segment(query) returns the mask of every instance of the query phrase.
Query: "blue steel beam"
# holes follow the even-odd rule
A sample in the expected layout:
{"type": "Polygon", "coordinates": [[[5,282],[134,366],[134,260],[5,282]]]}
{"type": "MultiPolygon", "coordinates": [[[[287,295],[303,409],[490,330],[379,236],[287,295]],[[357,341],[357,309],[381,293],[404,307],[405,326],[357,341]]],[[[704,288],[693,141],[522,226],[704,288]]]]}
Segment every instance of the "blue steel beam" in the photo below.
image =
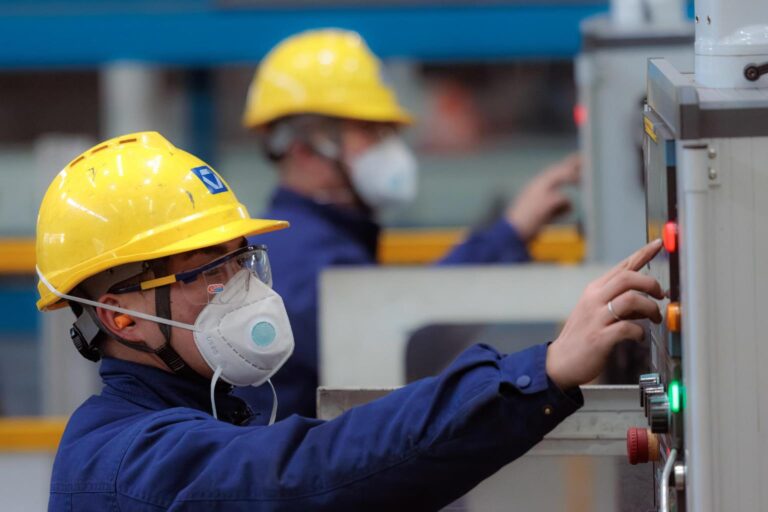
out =
{"type": "Polygon", "coordinates": [[[420,6],[232,9],[201,8],[202,2],[192,2],[193,9],[150,9],[146,11],[111,9],[69,11],[57,3],[49,9],[0,9],[0,68],[89,67],[117,60],[133,60],[182,67],[200,67],[259,61],[276,42],[289,35],[306,29],[331,26],[357,30],[367,39],[373,50],[383,57],[402,57],[428,61],[528,58],[571,58],[579,49],[579,22],[586,17],[607,9],[607,5],[585,0],[583,4],[564,1],[540,3],[420,6]]]}
{"type": "Polygon", "coordinates": [[[35,279],[31,276],[19,276],[15,277],[1,276],[0,281],[0,326],[0,344],[4,340],[14,340],[16,335],[25,335],[34,334],[38,326],[39,315],[35,306],[38,297],[35,284],[35,279]]]}

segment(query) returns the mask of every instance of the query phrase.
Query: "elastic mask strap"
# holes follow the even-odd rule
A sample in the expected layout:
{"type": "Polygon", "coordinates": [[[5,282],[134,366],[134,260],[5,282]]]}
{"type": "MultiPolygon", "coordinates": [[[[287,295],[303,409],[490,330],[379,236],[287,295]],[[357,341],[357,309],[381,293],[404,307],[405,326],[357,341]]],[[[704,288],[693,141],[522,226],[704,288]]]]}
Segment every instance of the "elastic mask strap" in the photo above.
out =
{"type": "Polygon", "coordinates": [[[212,414],[215,419],[218,419],[216,406],[215,401],[215,390],[216,384],[220,377],[223,371],[221,367],[218,365],[211,379],[210,390],[210,398],[211,402],[212,414]]]}
{"type": "Polygon", "coordinates": [[[152,315],[87,299],[66,294],[60,292],[53,287],[43,275],[36,265],[36,271],[38,276],[41,281],[53,294],[62,299],[109,310],[150,321],[192,331],[196,331],[195,327],[192,325],[167,319],[152,315]]]}
{"type": "MultiPolygon", "coordinates": [[[[101,308],[125,314],[160,324],[160,329],[166,341],[160,348],[154,349],[142,342],[129,342],[112,333],[112,337],[121,344],[133,350],[157,355],[173,373],[186,378],[202,378],[199,374],[190,368],[179,354],[170,346],[170,327],[176,327],[192,331],[196,331],[195,326],[155,316],[70,295],[61,293],[52,286],[43,275],[36,265],[36,272],[41,281],[53,294],[60,298],[76,303],[84,304],[97,308],[101,308]]],[[[158,310],[165,312],[170,318],[170,302],[166,292],[166,299],[160,302],[168,303],[168,307],[161,306],[158,310]]],[[[83,353],[78,344],[77,340],[73,339],[77,348],[83,353]]],[[[94,317],[93,322],[98,322],[94,317]]],[[[82,354],[90,359],[87,354],[82,354]]]]}
{"type": "MultiPolygon", "coordinates": [[[[54,288],[43,275],[36,265],[36,272],[41,281],[53,294],[62,299],[88,305],[93,307],[102,308],[160,324],[162,332],[166,340],[163,346],[158,349],[153,349],[141,343],[126,342],[118,339],[123,345],[136,350],[155,354],[176,374],[186,377],[200,377],[195,371],[188,367],[182,358],[170,345],[170,327],[176,327],[192,331],[196,330],[194,326],[168,319],[94,301],[62,293],[54,288]]],[[[169,312],[170,307],[161,307],[161,309],[169,312]]]]}
{"type": "Polygon", "coordinates": [[[275,424],[278,407],[278,400],[275,388],[271,381],[271,379],[267,379],[267,382],[271,388],[273,399],[272,409],[268,425],[272,425],[275,424]]]}

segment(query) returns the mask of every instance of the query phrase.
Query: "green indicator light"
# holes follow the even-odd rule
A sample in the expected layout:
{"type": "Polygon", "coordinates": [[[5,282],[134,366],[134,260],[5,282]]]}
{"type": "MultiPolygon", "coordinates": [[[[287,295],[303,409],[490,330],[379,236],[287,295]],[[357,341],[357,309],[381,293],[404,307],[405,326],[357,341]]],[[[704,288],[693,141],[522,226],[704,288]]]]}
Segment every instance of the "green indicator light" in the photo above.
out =
{"type": "Polygon", "coordinates": [[[676,413],[680,412],[681,406],[681,390],[680,385],[678,381],[672,381],[669,385],[668,392],[670,407],[671,412],[676,413]]]}

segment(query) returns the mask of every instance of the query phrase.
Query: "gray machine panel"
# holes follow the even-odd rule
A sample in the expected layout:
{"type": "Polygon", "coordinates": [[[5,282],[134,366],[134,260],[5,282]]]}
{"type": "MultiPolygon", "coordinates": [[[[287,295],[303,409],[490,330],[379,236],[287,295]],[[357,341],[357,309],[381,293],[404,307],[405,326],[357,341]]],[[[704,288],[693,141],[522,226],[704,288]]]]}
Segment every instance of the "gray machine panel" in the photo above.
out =
{"type": "MultiPolygon", "coordinates": [[[[768,319],[762,312],[768,301],[768,276],[762,264],[768,257],[768,204],[763,200],[768,192],[768,173],[764,163],[768,158],[768,92],[755,90],[715,90],[695,86],[692,76],[677,71],[664,61],[652,61],[649,70],[649,105],[645,115],[645,161],[648,186],[648,238],[657,238],[665,223],[670,248],[651,263],[651,273],[668,289],[673,308],[666,310],[666,319],[679,319],[651,329],[650,337],[654,348],[651,368],[669,399],[649,420],[658,419],[662,459],[673,473],[656,468],[657,496],[668,498],[674,510],[703,512],[768,510],[768,488],[764,485],[768,474],[768,443],[764,432],[768,419],[768,351],[764,350],[768,319]]],[[[664,398],[657,395],[652,405],[660,405],[664,398]]]]}
{"type": "Polygon", "coordinates": [[[581,26],[582,40],[582,52],[586,53],[598,50],[637,48],[645,49],[659,47],[662,51],[672,46],[692,46],[694,42],[694,32],[693,25],[685,24],[678,27],[651,27],[641,26],[635,31],[629,32],[626,27],[619,27],[607,16],[596,16],[584,21],[581,26]]]}
{"type": "Polygon", "coordinates": [[[768,136],[768,89],[744,90],[720,90],[697,87],[692,73],[681,73],[664,59],[649,59],[648,70],[648,105],[660,116],[673,132],[677,140],[693,140],[705,138],[726,138],[768,136]]]}
{"type": "MultiPolygon", "coordinates": [[[[676,146],[672,132],[656,112],[648,109],[645,114],[646,132],[644,147],[647,192],[646,197],[647,235],[649,240],[662,238],[665,224],[678,221],[676,146]]],[[[650,372],[659,376],[666,396],[672,384],[679,387],[682,381],[681,344],[680,334],[669,329],[665,321],[658,325],[648,324],[647,329],[651,355],[650,372]]],[[[660,310],[666,312],[669,302],[680,303],[680,270],[679,253],[664,250],[648,266],[648,273],[655,278],[668,293],[668,297],[660,303],[660,310]]],[[[662,454],[667,454],[672,448],[682,453],[684,449],[684,428],[682,411],[670,407],[671,411],[666,429],[657,433],[662,454]]],[[[671,501],[675,511],[685,511],[685,492],[673,493],[671,501]]],[[[663,470],[667,457],[663,455],[659,464],[655,464],[654,471],[656,482],[663,481],[663,470]]],[[[649,419],[649,427],[654,423],[649,419]]]]}
{"type": "MultiPolygon", "coordinates": [[[[638,385],[587,385],[581,387],[584,397],[584,407],[566,419],[544,438],[544,441],[536,445],[527,455],[541,455],[624,456],[626,448],[626,432],[629,427],[636,425],[643,420],[642,410],[638,404],[638,385]]],[[[317,404],[318,418],[328,420],[335,418],[350,409],[373,401],[385,396],[397,388],[360,388],[348,387],[341,388],[319,387],[317,393],[317,404]]]]}

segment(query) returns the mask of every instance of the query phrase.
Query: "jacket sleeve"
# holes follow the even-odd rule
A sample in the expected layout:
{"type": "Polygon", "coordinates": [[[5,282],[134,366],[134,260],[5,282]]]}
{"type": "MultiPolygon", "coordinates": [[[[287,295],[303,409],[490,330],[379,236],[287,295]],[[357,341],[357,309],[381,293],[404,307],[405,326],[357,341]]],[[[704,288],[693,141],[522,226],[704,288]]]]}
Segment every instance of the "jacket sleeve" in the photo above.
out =
{"type": "Polygon", "coordinates": [[[121,500],[137,500],[173,510],[209,510],[226,505],[227,510],[398,510],[436,510],[461,496],[481,481],[526,452],[563,419],[583,404],[579,388],[563,393],[545,375],[546,345],[541,345],[504,357],[490,347],[477,344],[466,351],[442,374],[410,384],[374,402],[352,409],[331,422],[292,416],[271,426],[237,427],[185,408],[159,412],[139,429],[125,455],[117,478],[117,490],[121,500]]]}
{"type": "Polygon", "coordinates": [[[530,258],[526,245],[521,239],[513,225],[504,219],[500,219],[488,228],[472,232],[465,241],[454,247],[437,265],[450,265],[470,263],[509,263],[528,262],[530,258]]]}

